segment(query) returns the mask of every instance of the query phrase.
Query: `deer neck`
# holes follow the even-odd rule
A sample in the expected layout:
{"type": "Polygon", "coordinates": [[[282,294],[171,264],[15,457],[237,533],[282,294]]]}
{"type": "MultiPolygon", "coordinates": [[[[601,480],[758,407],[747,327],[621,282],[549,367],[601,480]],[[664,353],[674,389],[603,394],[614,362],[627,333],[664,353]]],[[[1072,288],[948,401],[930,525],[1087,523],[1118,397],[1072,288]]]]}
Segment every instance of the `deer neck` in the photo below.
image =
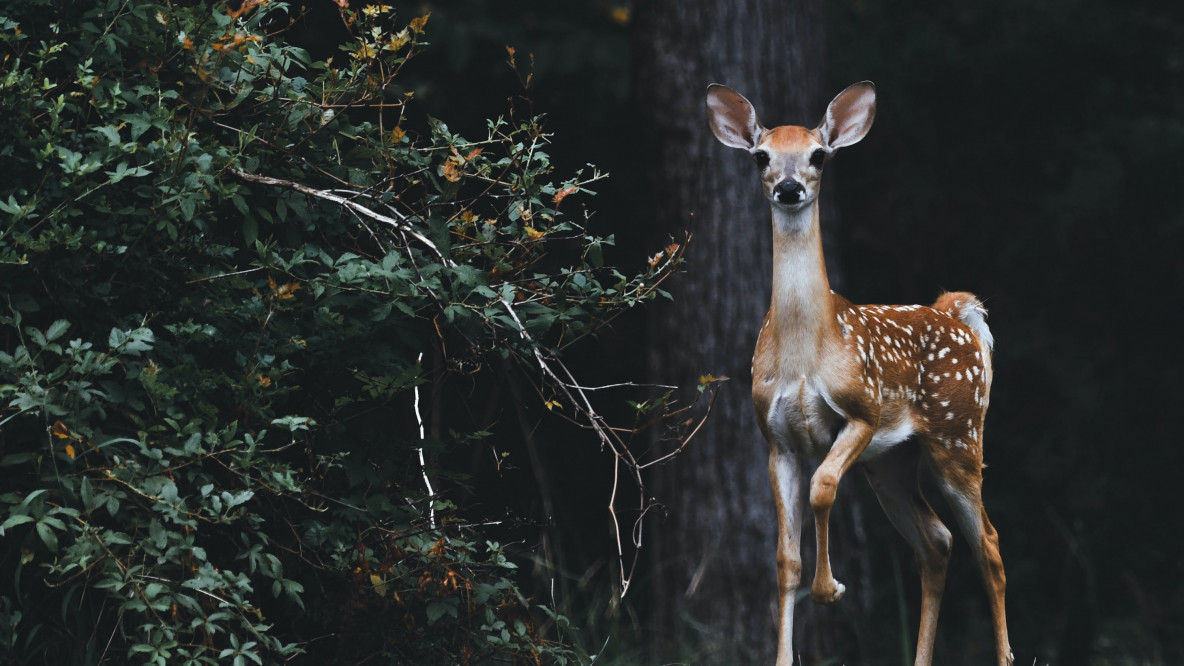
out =
{"type": "Polygon", "coordinates": [[[834,335],[835,319],[833,302],[825,267],[820,231],[818,205],[817,201],[810,207],[790,212],[776,206],[772,209],[774,250],[772,298],[768,320],[771,334],[775,336],[774,349],[781,373],[806,374],[816,369],[829,337],[834,335]]]}

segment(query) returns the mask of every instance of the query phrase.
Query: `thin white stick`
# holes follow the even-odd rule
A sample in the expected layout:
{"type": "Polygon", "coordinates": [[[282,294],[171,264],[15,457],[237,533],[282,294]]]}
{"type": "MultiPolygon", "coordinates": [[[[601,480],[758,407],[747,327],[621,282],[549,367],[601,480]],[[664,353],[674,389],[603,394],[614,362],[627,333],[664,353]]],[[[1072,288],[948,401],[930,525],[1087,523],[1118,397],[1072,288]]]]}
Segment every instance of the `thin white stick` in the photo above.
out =
{"type": "MultiPolygon", "coordinates": [[[[421,472],[428,493],[429,509],[429,523],[431,528],[435,530],[436,524],[434,510],[434,491],[426,470],[426,464],[422,445],[417,450],[421,472]]],[[[413,405],[419,428],[419,438],[421,442],[425,441],[425,431],[424,424],[420,409],[420,393],[418,385],[413,388],[414,394],[414,401],[413,405]]],[[[417,362],[422,365],[423,353],[421,352],[418,357],[417,362]]]]}

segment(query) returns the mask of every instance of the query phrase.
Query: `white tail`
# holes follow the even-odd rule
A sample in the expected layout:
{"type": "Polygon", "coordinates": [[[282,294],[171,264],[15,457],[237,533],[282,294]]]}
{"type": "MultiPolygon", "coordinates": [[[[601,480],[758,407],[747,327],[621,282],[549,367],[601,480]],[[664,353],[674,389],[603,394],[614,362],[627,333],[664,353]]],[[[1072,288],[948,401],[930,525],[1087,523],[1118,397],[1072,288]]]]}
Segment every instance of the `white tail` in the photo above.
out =
{"type": "Polygon", "coordinates": [[[800,544],[804,458],[822,459],[809,484],[809,501],[816,523],[818,557],[811,597],[824,604],[839,600],[845,589],[831,573],[828,548],[828,520],[838,483],[852,465],[861,462],[885,512],[916,553],[922,584],[922,605],[916,665],[931,665],[933,641],[953,538],[920,493],[917,474],[922,460],[934,473],[979,564],[990,600],[999,666],[1012,665],[1004,608],[1005,577],[997,537],[981,503],[983,426],[992,378],[992,340],[981,301],[967,292],[944,293],[933,306],[856,306],[828,289],[819,228],[818,195],[823,168],[836,149],[859,142],[871,128],[875,112],[875,88],[869,81],[851,85],[831,102],[820,125],[813,130],[797,126],[763,128],[752,105],[739,93],[718,84],[709,85],[706,102],[709,124],[722,144],[747,151],[756,163],[772,211],[774,264],[772,300],[753,357],[753,396],[759,424],[770,445],[770,475],[777,504],[779,534],[777,558],[781,616],[777,666],[792,666],[793,604],[801,576],[800,544]]]}

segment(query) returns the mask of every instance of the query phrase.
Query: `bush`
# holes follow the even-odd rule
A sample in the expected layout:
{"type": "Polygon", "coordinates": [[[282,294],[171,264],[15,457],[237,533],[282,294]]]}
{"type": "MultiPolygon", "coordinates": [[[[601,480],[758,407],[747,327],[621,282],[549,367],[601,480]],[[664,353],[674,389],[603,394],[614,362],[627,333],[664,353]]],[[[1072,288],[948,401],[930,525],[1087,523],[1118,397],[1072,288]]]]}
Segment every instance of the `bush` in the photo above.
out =
{"type": "Polygon", "coordinates": [[[620,456],[626,444],[603,423],[562,363],[559,350],[596,332],[621,310],[654,298],[682,251],[672,244],[632,278],[603,262],[612,238],[594,234],[577,202],[601,175],[593,170],[558,179],[551,169],[540,118],[509,115],[489,122],[486,136],[469,141],[436,119],[417,126],[405,114],[414,95],[398,88],[399,69],[424,46],[425,15],[405,21],[381,4],[339,12],[350,38],[333,58],[316,59],[284,38],[299,17],[289,5],[248,0],[215,7],[119,0],[90,3],[41,0],[11,5],[0,19],[5,74],[0,75],[0,154],[7,178],[0,185],[0,279],[5,287],[0,309],[0,562],[0,649],[18,663],[270,664],[303,654],[338,664],[377,658],[381,663],[567,663],[575,654],[563,641],[545,637],[540,620],[563,631],[566,620],[523,596],[504,548],[478,526],[465,522],[442,491],[463,484],[463,477],[438,464],[443,453],[489,436],[488,424],[448,396],[458,381],[531,385],[541,402],[592,429],[620,456]]]}

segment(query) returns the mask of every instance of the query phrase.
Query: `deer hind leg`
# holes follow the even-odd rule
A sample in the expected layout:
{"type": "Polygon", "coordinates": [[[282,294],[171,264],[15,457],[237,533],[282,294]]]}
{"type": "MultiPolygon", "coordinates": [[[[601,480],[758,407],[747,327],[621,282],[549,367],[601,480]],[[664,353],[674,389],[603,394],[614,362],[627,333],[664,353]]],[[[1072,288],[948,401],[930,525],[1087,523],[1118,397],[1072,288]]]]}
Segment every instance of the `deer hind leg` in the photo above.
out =
{"type": "Polygon", "coordinates": [[[777,573],[779,608],[777,666],[793,666],[792,642],[794,606],[801,576],[800,540],[802,523],[802,465],[798,455],[775,442],[770,443],[769,473],[775,499],[778,522],[777,563],[777,573]]]}
{"type": "Polygon", "coordinates": [[[969,544],[984,580],[994,624],[996,651],[999,666],[1012,666],[1014,658],[1009,643],[1005,611],[1005,596],[1006,578],[1000,552],[998,535],[987,515],[981,496],[982,483],[981,468],[981,459],[973,456],[955,461],[935,462],[934,467],[940,481],[940,486],[950,504],[960,528],[969,544]]]}
{"type": "Polygon", "coordinates": [[[921,493],[918,480],[919,464],[919,450],[913,441],[902,444],[880,457],[865,464],[867,478],[887,516],[914,551],[920,573],[922,594],[920,623],[915,661],[916,666],[930,666],[938,618],[952,543],[952,535],[934,512],[921,493]]]}

